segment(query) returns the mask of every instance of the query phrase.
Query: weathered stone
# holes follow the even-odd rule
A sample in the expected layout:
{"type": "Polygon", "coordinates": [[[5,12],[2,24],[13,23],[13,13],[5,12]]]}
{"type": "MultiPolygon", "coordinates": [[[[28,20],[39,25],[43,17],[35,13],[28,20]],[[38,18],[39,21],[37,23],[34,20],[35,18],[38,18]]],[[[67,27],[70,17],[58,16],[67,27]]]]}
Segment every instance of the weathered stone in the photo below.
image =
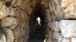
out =
{"type": "Polygon", "coordinates": [[[18,22],[16,18],[12,17],[8,17],[4,18],[1,22],[1,27],[8,27],[12,29],[15,29],[16,25],[17,27],[18,22]]]}
{"type": "Polygon", "coordinates": [[[19,41],[16,42],[24,42],[23,39],[24,41],[24,37],[23,37],[17,40],[19,41]]]}
{"type": "Polygon", "coordinates": [[[25,10],[27,14],[31,14],[33,12],[33,8],[31,7],[29,6],[31,5],[27,5],[30,3],[27,3],[26,7],[27,6],[26,8],[25,6],[25,10]]]}
{"type": "Polygon", "coordinates": [[[30,35],[26,35],[25,37],[24,35],[24,42],[28,42],[29,36],[30,35]]]}
{"type": "Polygon", "coordinates": [[[36,4],[36,1],[34,0],[30,0],[30,6],[33,8],[35,8],[36,4]]]}
{"type": "Polygon", "coordinates": [[[66,0],[68,1],[64,0],[63,1],[62,7],[66,9],[63,9],[64,13],[64,18],[67,19],[71,19],[69,18],[74,19],[76,19],[76,13],[75,15],[76,11],[75,12],[76,8],[75,10],[75,4],[74,0],[66,0]]]}
{"type": "Polygon", "coordinates": [[[61,32],[63,37],[68,38],[69,37],[76,36],[76,20],[61,20],[60,23],[61,32]]]}
{"type": "Polygon", "coordinates": [[[11,29],[4,29],[6,33],[6,41],[9,42],[13,42],[14,41],[14,37],[13,33],[11,29]]]}
{"type": "MultiPolygon", "coordinates": [[[[2,2],[5,4],[9,2],[10,2],[12,1],[10,0],[0,0],[2,2]]],[[[10,4],[11,3],[9,3],[9,4],[10,4]]]]}
{"type": "Polygon", "coordinates": [[[1,2],[0,3],[0,19],[2,19],[8,15],[9,13],[9,11],[7,7],[1,2]]]}
{"type": "Polygon", "coordinates": [[[75,0],[62,0],[61,3],[62,7],[66,7],[67,6],[75,0]]]}
{"type": "Polygon", "coordinates": [[[2,28],[6,33],[7,42],[28,42],[29,35],[27,34],[29,34],[30,26],[34,27],[33,26],[35,25],[30,25],[30,21],[31,22],[33,23],[34,22],[30,20],[33,20],[39,16],[41,19],[41,26],[44,28],[51,28],[47,30],[46,31],[44,30],[45,35],[46,39],[47,42],[75,42],[76,40],[74,37],[76,37],[76,33],[74,32],[76,32],[76,28],[74,27],[76,27],[76,23],[75,20],[68,20],[64,21],[60,19],[76,19],[76,13],[75,15],[76,11],[76,4],[75,6],[76,2],[75,0],[51,0],[49,1],[53,1],[49,3],[52,3],[49,5],[50,7],[50,12],[48,13],[47,9],[49,9],[48,5],[49,0],[4,0],[0,0],[0,27],[2,27],[2,28]],[[45,32],[49,31],[48,30],[50,31],[48,35],[48,33],[46,33],[45,32]],[[36,6],[38,5],[39,7],[37,8],[36,6]],[[61,20],[59,21],[54,21],[56,20],[61,20]],[[43,2],[38,2],[41,1],[43,2]],[[46,10],[45,8],[46,6],[46,10]],[[51,11],[51,15],[50,13],[51,11]],[[37,4],[38,3],[40,4],[37,4]],[[51,22],[52,21],[54,22],[51,22]]]}
{"type": "Polygon", "coordinates": [[[53,37],[51,38],[58,40],[59,36],[59,33],[57,32],[53,32],[53,37]]]}
{"type": "Polygon", "coordinates": [[[66,19],[76,19],[76,8],[75,10],[76,4],[75,6],[76,2],[76,1],[72,0],[52,0],[54,1],[51,0],[50,3],[49,8],[50,6],[50,11],[53,15],[51,16],[54,17],[55,20],[66,19]],[[56,17],[56,18],[55,19],[55,17],[56,17]]]}
{"type": "MultiPolygon", "coordinates": [[[[27,23],[24,25],[24,22],[19,24],[13,32],[15,37],[15,39],[18,39],[24,37],[24,36],[28,36],[29,30],[27,23]],[[24,25],[24,26],[23,26],[24,25]]],[[[28,38],[27,39],[28,39],[28,38]]]]}
{"type": "Polygon", "coordinates": [[[71,42],[71,38],[67,39],[63,38],[62,42],[71,42]]]}
{"type": "MultiPolygon", "coordinates": [[[[22,1],[24,0],[13,0],[11,1],[11,5],[14,7],[21,6],[22,5],[22,1]]],[[[26,1],[24,1],[24,2],[25,2],[26,1]]],[[[23,6],[23,8],[24,8],[24,7],[23,6]]]]}
{"type": "Polygon", "coordinates": [[[59,21],[53,21],[55,22],[51,22],[51,29],[54,31],[60,31],[59,25],[59,21]]]}
{"type": "Polygon", "coordinates": [[[47,42],[52,42],[52,32],[50,30],[49,32],[48,36],[49,34],[47,42]],[[51,36],[50,37],[50,35],[51,35],[51,36]]]}
{"type": "Polygon", "coordinates": [[[23,28],[18,28],[21,26],[19,26],[13,31],[15,38],[15,39],[19,39],[19,38],[23,37],[24,31],[23,33],[23,28]]]}
{"type": "Polygon", "coordinates": [[[56,40],[56,42],[61,42],[62,41],[62,37],[61,33],[57,32],[53,32],[52,37],[53,40],[56,40]]]}
{"type": "Polygon", "coordinates": [[[10,12],[9,12],[8,16],[9,16],[12,17],[10,16],[16,17],[17,16],[16,11],[17,10],[11,7],[8,8],[10,12]]]}

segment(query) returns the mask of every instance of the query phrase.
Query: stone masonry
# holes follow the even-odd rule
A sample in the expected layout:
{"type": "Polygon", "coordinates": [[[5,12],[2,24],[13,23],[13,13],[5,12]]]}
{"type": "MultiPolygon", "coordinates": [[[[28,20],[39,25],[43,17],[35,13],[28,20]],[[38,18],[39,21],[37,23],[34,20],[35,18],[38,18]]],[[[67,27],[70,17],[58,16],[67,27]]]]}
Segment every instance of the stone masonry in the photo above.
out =
{"type": "Polygon", "coordinates": [[[41,17],[43,18],[41,18],[43,22],[43,28],[46,28],[45,34],[45,38],[46,42],[76,42],[76,1],[74,0],[0,0],[0,42],[28,42],[30,31],[29,33],[30,29],[31,26],[33,26],[29,24],[32,23],[31,19],[32,21],[34,17],[36,18],[35,14],[34,14],[38,9],[41,14],[42,12],[41,17]]]}
{"type": "Polygon", "coordinates": [[[76,42],[76,13],[75,15],[76,11],[75,12],[76,9],[75,8],[76,4],[75,6],[76,2],[75,0],[50,0],[50,12],[53,13],[51,18],[53,19],[50,23],[51,26],[50,27],[51,31],[49,31],[49,35],[53,35],[49,37],[48,42],[76,42]]]}

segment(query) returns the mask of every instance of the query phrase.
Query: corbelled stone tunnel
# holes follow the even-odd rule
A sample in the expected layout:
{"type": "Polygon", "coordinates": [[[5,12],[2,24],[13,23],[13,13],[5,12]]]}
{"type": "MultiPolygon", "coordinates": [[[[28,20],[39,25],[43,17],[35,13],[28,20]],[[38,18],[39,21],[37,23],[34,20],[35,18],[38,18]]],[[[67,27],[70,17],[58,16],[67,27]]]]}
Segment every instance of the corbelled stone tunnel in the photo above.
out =
{"type": "Polygon", "coordinates": [[[76,1],[74,0],[0,0],[0,42],[76,42],[76,1]]]}

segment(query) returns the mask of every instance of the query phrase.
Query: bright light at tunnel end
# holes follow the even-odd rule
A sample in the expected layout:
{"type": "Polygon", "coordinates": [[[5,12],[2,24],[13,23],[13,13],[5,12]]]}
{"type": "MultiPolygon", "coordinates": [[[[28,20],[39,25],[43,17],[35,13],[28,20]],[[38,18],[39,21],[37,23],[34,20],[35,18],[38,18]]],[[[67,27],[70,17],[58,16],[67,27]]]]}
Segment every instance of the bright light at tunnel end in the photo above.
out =
{"type": "Polygon", "coordinates": [[[40,24],[41,20],[39,16],[37,19],[39,24],[40,24]]]}

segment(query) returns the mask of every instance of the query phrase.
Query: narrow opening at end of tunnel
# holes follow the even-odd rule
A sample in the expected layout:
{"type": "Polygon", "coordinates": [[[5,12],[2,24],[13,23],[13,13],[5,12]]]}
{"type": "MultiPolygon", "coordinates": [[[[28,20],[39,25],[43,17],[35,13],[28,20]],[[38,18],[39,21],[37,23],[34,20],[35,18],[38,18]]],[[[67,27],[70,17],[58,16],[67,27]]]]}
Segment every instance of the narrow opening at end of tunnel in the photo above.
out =
{"type": "Polygon", "coordinates": [[[39,16],[36,20],[37,21],[40,26],[41,24],[41,20],[39,16]]]}

